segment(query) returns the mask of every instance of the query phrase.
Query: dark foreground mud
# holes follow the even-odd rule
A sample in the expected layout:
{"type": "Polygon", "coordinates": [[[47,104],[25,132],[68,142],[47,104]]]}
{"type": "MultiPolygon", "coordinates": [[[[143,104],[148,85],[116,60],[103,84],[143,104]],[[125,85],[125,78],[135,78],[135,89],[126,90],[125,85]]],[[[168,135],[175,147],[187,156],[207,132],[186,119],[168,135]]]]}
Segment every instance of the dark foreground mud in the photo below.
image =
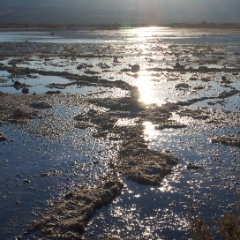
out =
{"type": "Polygon", "coordinates": [[[5,93],[0,92],[1,101],[0,106],[0,120],[4,123],[8,122],[23,123],[27,123],[29,120],[40,117],[39,112],[31,108],[31,104],[35,106],[36,104],[40,104],[37,102],[40,101],[45,98],[43,97],[45,96],[38,96],[30,95],[32,96],[22,95],[13,95],[5,93]]]}
{"type": "Polygon", "coordinates": [[[30,231],[40,229],[44,237],[40,239],[63,239],[82,239],[81,236],[88,221],[93,214],[95,210],[112,201],[114,197],[120,194],[123,187],[123,183],[122,183],[114,176],[109,176],[103,180],[96,188],[84,188],[77,191],[73,193],[71,192],[66,195],[64,200],[58,203],[51,209],[43,213],[42,219],[38,221],[33,223],[29,230],[30,231]]]}

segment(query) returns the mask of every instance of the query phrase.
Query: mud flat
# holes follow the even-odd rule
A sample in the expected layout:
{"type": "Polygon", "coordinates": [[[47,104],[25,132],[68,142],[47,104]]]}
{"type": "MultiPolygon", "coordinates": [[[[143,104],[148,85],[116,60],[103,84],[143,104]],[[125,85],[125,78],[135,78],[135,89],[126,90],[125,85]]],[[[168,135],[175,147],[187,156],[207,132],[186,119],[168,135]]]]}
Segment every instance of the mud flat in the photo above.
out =
{"type": "MultiPolygon", "coordinates": [[[[130,97],[115,99],[77,99],[81,102],[83,101],[87,104],[95,104],[102,107],[107,107],[111,111],[101,111],[91,110],[84,114],[75,117],[76,123],[74,127],[84,129],[91,127],[95,127],[97,131],[94,135],[96,137],[109,137],[122,142],[118,158],[109,160],[109,165],[114,173],[119,173],[136,182],[144,184],[159,185],[165,175],[171,173],[172,166],[177,164],[178,158],[168,153],[149,149],[147,144],[143,138],[143,129],[142,122],[148,118],[154,121],[159,120],[158,114],[160,109],[152,110],[156,107],[153,106],[150,113],[146,106],[138,101],[139,94],[138,89],[120,81],[113,83],[104,80],[102,84],[123,88],[130,91],[130,97]],[[138,118],[136,126],[117,126],[116,124],[120,117],[126,117],[136,119],[138,118]]],[[[88,221],[96,209],[112,201],[112,199],[121,193],[123,185],[119,179],[109,176],[101,179],[101,184],[95,188],[85,187],[72,193],[66,194],[65,198],[48,211],[44,212],[41,220],[33,223],[29,231],[40,229],[44,239],[54,238],[63,239],[81,239],[81,236],[88,221]]],[[[13,95],[5,93],[1,93],[3,100],[1,103],[1,121],[6,124],[10,123],[19,124],[26,124],[32,119],[41,119],[42,125],[35,125],[31,132],[44,136],[46,135],[44,126],[47,121],[53,121],[52,115],[46,113],[54,106],[48,102],[58,99],[63,99],[67,96],[61,95],[50,94],[40,95],[13,95]]],[[[170,115],[163,106],[163,112],[161,118],[166,120],[170,115]]],[[[59,134],[56,128],[55,136],[59,134]]],[[[48,176],[48,174],[43,174],[39,176],[48,176]]]]}
{"type": "MultiPolygon", "coordinates": [[[[70,161],[75,175],[74,183],[81,182],[82,186],[78,186],[70,191],[64,190],[60,198],[33,222],[28,233],[40,230],[42,239],[81,239],[87,226],[97,209],[110,203],[124,191],[123,179],[147,186],[161,186],[165,178],[170,176],[178,169],[190,170],[196,179],[200,171],[208,172],[207,168],[193,159],[183,161],[180,151],[175,151],[184,140],[184,137],[167,149],[156,149],[151,146],[152,140],[147,140],[145,124],[150,123],[154,132],[161,134],[179,133],[193,135],[194,131],[204,131],[213,143],[220,143],[239,147],[239,135],[213,137],[209,132],[230,127],[235,131],[239,126],[239,83],[240,61],[237,47],[232,47],[197,45],[147,45],[144,55],[136,65],[141,49],[134,45],[124,45],[98,45],[64,44],[60,45],[21,43],[16,44],[2,43],[0,71],[1,91],[14,88],[18,81],[23,86],[28,86],[30,93],[32,85],[24,85],[30,78],[33,85],[43,76],[49,77],[49,81],[44,88],[45,94],[24,94],[20,91],[15,94],[0,92],[0,125],[1,129],[0,140],[5,152],[11,141],[7,136],[4,126],[21,129],[32,135],[60,142],[70,132],[72,143],[89,141],[87,148],[92,149],[106,141],[111,142],[111,148],[98,148],[98,152],[115,152],[102,161],[109,174],[100,171],[94,177],[97,181],[88,183],[91,174],[90,169],[82,184],[81,172],[86,168],[101,167],[99,158],[85,154],[90,159],[88,164],[78,164],[79,159],[70,161]],[[65,83],[51,82],[50,77],[64,77],[65,83]],[[76,91],[85,87],[92,87],[90,92],[83,94],[76,91]],[[64,93],[63,91],[72,86],[76,92],[64,93]],[[81,135],[74,139],[74,135],[81,135]]],[[[35,179],[47,178],[53,175],[62,176],[62,171],[43,169],[35,179]]],[[[193,142],[189,136],[188,151],[192,149],[193,142]]],[[[186,191],[191,191],[191,186],[185,185],[186,191]]],[[[56,163],[55,168],[59,167],[63,163],[56,163]]],[[[212,147],[210,141],[203,143],[212,147]]],[[[237,176],[234,183],[238,189],[237,176]]],[[[43,150],[50,154],[52,149],[43,150]]],[[[1,166],[6,166],[4,160],[1,166]]],[[[79,148],[78,155],[83,149],[79,148]]],[[[230,188],[234,189],[233,182],[230,188]]],[[[70,175],[65,174],[69,180],[70,175]]]]}

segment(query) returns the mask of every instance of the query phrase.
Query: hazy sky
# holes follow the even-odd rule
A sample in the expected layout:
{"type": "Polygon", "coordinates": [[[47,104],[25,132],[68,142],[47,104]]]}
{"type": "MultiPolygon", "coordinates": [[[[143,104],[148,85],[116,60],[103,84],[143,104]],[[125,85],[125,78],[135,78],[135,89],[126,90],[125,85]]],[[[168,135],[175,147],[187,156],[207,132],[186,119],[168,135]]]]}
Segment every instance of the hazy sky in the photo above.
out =
{"type": "Polygon", "coordinates": [[[54,23],[111,23],[115,22],[122,23],[153,23],[151,24],[178,22],[199,22],[203,20],[217,22],[240,22],[240,0],[0,0],[0,23],[7,22],[28,22],[39,23],[43,22],[54,23]]]}

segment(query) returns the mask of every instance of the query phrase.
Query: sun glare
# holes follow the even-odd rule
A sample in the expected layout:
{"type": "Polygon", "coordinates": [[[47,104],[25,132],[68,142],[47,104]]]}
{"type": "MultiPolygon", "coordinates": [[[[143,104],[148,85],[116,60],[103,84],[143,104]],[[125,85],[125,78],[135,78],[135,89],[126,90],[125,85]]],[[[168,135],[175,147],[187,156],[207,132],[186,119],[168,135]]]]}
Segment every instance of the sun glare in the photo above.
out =
{"type": "Polygon", "coordinates": [[[140,98],[139,100],[147,104],[155,103],[157,99],[154,97],[153,84],[149,78],[148,76],[140,76],[137,80],[137,86],[139,90],[140,94],[140,98]]]}
{"type": "Polygon", "coordinates": [[[144,42],[148,39],[153,37],[156,33],[157,32],[159,32],[159,28],[153,27],[142,27],[140,28],[134,28],[129,30],[129,33],[134,36],[134,38],[138,41],[144,42]]]}
{"type": "Polygon", "coordinates": [[[167,28],[165,27],[156,27],[152,26],[154,27],[140,27],[128,30],[137,38],[145,40],[143,39],[147,38],[154,37],[154,35],[158,35],[158,36],[162,34],[164,34],[164,32],[165,32],[167,28]],[[161,31],[162,28],[165,31],[161,31]]]}
{"type": "Polygon", "coordinates": [[[151,141],[156,138],[157,134],[157,132],[155,128],[155,124],[154,126],[151,122],[145,122],[143,123],[144,129],[144,137],[146,141],[151,141]]]}

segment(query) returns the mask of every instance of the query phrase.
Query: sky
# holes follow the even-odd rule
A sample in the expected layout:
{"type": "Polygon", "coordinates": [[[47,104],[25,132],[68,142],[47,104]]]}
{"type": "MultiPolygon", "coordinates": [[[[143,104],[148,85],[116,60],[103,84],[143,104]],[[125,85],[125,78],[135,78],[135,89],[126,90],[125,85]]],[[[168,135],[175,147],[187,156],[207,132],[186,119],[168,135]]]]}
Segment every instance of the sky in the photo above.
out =
{"type": "Polygon", "coordinates": [[[72,23],[107,23],[152,24],[180,23],[184,22],[191,23],[199,23],[203,20],[209,22],[240,22],[240,0],[0,0],[0,23],[10,23],[14,22],[23,23],[63,23],[67,24],[72,23]]]}

